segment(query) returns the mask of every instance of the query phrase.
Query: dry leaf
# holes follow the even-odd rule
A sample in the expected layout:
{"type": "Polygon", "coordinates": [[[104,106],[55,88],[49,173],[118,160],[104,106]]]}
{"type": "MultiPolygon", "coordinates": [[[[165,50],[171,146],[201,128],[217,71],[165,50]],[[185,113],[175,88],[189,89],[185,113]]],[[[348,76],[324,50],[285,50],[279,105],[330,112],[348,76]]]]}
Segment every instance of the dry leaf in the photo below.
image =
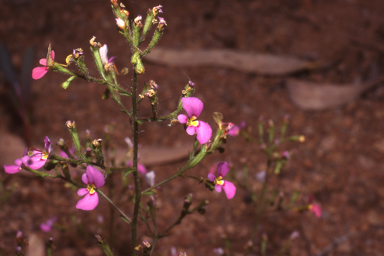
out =
{"type": "Polygon", "coordinates": [[[319,66],[318,63],[306,61],[295,57],[256,53],[234,51],[232,50],[180,50],[182,51],[164,49],[160,48],[155,48],[152,52],[143,59],[152,62],[171,66],[180,67],[207,66],[220,67],[233,69],[249,73],[255,73],[263,75],[285,75],[304,70],[313,69],[319,66]]]}
{"type": "Polygon", "coordinates": [[[288,92],[291,99],[297,106],[304,110],[321,110],[342,105],[351,101],[359,97],[362,93],[371,88],[379,83],[384,81],[384,76],[379,78],[362,84],[348,84],[340,85],[323,83],[325,84],[320,84],[291,78],[286,81],[288,92]]]}

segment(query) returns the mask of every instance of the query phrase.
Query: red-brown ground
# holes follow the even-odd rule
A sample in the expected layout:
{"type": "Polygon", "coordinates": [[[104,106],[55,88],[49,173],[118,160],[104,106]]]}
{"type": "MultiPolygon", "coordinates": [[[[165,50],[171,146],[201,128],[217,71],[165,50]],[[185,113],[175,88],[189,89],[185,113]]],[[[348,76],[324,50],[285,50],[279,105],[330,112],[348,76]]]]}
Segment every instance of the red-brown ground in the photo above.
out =
{"type": "MultiPolygon", "coordinates": [[[[292,255],[314,255],[321,252],[340,237],[347,236],[347,240],[331,250],[328,255],[382,255],[384,248],[383,187],[384,178],[383,97],[382,90],[378,89],[345,106],[317,112],[304,112],[291,103],[284,86],[284,77],[266,77],[213,67],[172,68],[145,63],[146,73],[140,79],[141,83],[153,79],[159,84],[160,112],[167,113],[175,108],[181,90],[188,80],[186,73],[196,85],[196,95],[206,103],[201,119],[215,125],[210,116],[213,111],[223,112],[226,121],[238,122],[245,120],[255,133],[257,119],[261,115],[280,124],[285,113],[291,116],[290,134],[304,134],[307,142],[298,147],[298,153],[285,169],[280,188],[287,193],[299,188],[305,195],[312,194],[323,209],[323,216],[319,220],[309,213],[298,214],[293,212],[272,215],[264,219],[258,234],[266,233],[269,240],[268,253],[273,254],[279,251],[278,246],[296,229],[301,236],[293,242],[292,255]]],[[[133,18],[158,4],[163,5],[164,17],[168,25],[159,45],[173,49],[228,48],[242,51],[286,54],[329,63],[325,69],[297,74],[298,78],[321,82],[344,83],[374,79],[383,72],[383,52],[373,47],[366,47],[371,43],[384,45],[384,4],[382,0],[335,0],[331,1],[301,0],[249,1],[244,0],[188,1],[134,1],[124,2],[133,18]],[[365,42],[365,46],[353,44],[352,40],[357,38],[365,42]]],[[[93,235],[97,233],[108,239],[118,255],[128,255],[130,230],[115,214],[114,241],[110,241],[108,227],[110,217],[108,204],[103,200],[95,211],[85,212],[74,209],[78,197],[75,192],[58,181],[42,180],[26,175],[6,175],[3,171],[0,175],[2,187],[0,193],[0,248],[3,255],[12,255],[15,246],[14,237],[18,229],[29,237],[37,235],[45,240],[52,236],[56,247],[53,255],[101,255],[93,235]],[[55,228],[49,235],[40,231],[38,224],[55,215],[62,229],[55,228]],[[97,222],[98,215],[103,216],[104,222],[97,222]],[[5,192],[16,186],[10,195],[5,192]]],[[[0,4],[0,39],[8,45],[14,66],[20,68],[25,50],[32,44],[36,50],[36,67],[39,59],[45,57],[48,44],[52,43],[57,61],[62,62],[72,49],[80,47],[84,49],[88,66],[93,67],[89,47],[89,39],[95,35],[98,41],[109,45],[109,56],[117,56],[116,63],[118,67],[130,66],[130,52],[124,40],[115,29],[114,17],[108,0],[81,1],[3,0],[0,4]]],[[[254,219],[254,210],[246,203],[244,191],[239,188],[235,199],[228,201],[223,194],[212,193],[192,180],[177,179],[163,188],[158,198],[159,213],[158,220],[160,230],[168,226],[179,214],[184,196],[188,193],[195,193],[195,204],[206,198],[211,202],[205,215],[196,214],[189,216],[167,237],[159,241],[155,255],[170,255],[170,246],[185,251],[190,255],[213,255],[212,248],[225,246],[220,236],[224,229],[231,241],[235,252],[241,252],[249,237],[254,219]]],[[[33,82],[32,91],[33,117],[32,135],[33,145],[40,145],[47,134],[54,142],[61,138],[70,140],[64,122],[75,119],[81,138],[85,138],[85,130],[90,129],[95,138],[101,137],[104,127],[112,122],[116,124],[112,143],[120,148],[126,147],[123,137],[131,135],[127,120],[112,100],[100,100],[105,87],[76,80],[65,92],[59,85],[67,78],[51,71],[42,79],[33,82]]],[[[230,161],[238,171],[246,160],[252,176],[265,167],[264,159],[257,145],[246,144],[242,138],[231,138],[225,146],[226,152],[208,157],[200,166],[193,169],[189,174],[205,177],[210,166],[218,161],[230,161]]],[[[191,139],[180,126],[168,127],[166,123],[150,123],[143,126],[140,140],[141,146],[176,147],[191,139]]],[[[1,86],[1,136],[22,135],[19,122],[11,116],[10,107],[5,105],[6,89],[1,86]]],[[[159,180],[170,176],[182,162],[165,166],[152,166],[159,180]]],[[[120,203],[127,212],[133,210],[125,195],[120,203]]],[[[120,80],[130,86],[131,78],[129,74],[120,80]]],[[[2,164],[10,164],[19,156],[15,155],[2,164]]],[[[144,227],[139,234],[141,241],[146,234],[144,227]]],[[[0,74],[0,84],[5,85],[5,77],[0,74]]],[[[116,175],[115,183],[121,183],[116,175]]]]}

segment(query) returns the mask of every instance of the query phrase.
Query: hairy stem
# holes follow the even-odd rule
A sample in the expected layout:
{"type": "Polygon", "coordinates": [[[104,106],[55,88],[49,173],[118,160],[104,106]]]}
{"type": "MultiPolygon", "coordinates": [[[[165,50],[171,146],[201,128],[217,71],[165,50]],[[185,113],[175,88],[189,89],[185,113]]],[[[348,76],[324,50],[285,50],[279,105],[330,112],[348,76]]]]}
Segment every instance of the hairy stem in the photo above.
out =
{"type": "Polygon", "coordinates": [[[140,204],[141,194],[140,181],[139,174],[137,169],[138,151],[138,132],[137,111],[137,99],[136,101],[137,93],[137,74],[134,70],[133,85],[132,101],[133,109],[132,115],[133,121],[132,119],[134,144],[133,157],[134,178],[135,188],[135,200],[133,217],[132,222],[132,256],[136,256],[137,252],[135,249],[137,243],[136,238],[137,240],[137,223],[140,204]]]}

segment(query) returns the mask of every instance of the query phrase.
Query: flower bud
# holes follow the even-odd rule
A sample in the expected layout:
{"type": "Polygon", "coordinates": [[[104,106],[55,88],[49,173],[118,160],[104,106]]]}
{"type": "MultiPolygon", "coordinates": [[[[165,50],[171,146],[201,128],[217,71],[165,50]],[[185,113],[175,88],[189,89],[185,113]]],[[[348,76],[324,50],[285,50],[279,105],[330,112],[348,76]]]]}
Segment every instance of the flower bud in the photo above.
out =
{"type": "Polygon", "coordinates": [[[68,120],[66,123],[67,128],[71,129],[74,128],[75,128],[75,121],[71,122],[73,121],[68,120]]]}
{"type": "Polygon", "coordinates": [[[116,18],[115,21],[116,19],[116,24],[121,30],[125,30],[126,26],[126,23],[120,18],[116,18]]]}
{"type": "Polygon", "coordinates": [[[138,27],[142,27],[143,26],[142,23],[142,16],[140,15],[138,15],[134,20],[135,25],[138,27]]]}
{"type": "Polygon", "coordinates": [[[165,26],[167,26],[167,24],[165,20],[163,18],[159,17],[158,18],[159,20],[157,29],[160,31],[164,30],[165,26]]]}

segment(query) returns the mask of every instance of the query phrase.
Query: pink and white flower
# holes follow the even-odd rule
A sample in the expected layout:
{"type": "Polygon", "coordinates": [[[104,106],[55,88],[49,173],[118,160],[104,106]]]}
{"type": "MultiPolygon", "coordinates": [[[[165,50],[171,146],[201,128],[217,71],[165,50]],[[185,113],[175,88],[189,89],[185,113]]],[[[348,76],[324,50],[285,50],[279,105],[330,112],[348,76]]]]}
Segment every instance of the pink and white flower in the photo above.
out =
{"type": "Polygon", "coordinates": [[[187,125],[186,132],[191,135],[197,134],[197,140],[201,143],[199,144],[204,144],[208,142],[211,137],[212,133],[212,129],[211,129],[210,125],[202,121],[197,120],[197,119],[204,107],[203,103],[200,99],[193,97],[186,97],[182,99],[182,104],[185,111],[187,112],[188,116],[182,114],[178,115],[178,119],[180,123],[187,125]]]}
{"type": "MultiPolygon", "coordinates": [[[[42,58],[44,59],[40,59],[39,63],[44,67],[37,67],[32,70],[32,78],[36,80],[41,78],[48,72],[49,68],[47,65],[47,61],[46,58],[42,58]]],[[[51,54],[52,61],[54,61],[55,54],[53,50],[52,49],[51,54]]]]}
{"type": "Polygon", "coordinates": [[[86,171],[87,172],[82,175],[82,180],[87,186],[86,188],[82,188],[78,190],[77,194],[80,196],[85,196],[81,199],[80,199],[76,205],[77,210],[78,209],[85,210],[87,211],[95,209],[95,208],[98,204],[99,200],[96,190],[97,189],[101,187],[105,184],[105,179],[102,173],[97,169],[89,165],[88,164],[86,171]]]}
{"type": "Polygon", "coordinates": [[[229,200],[230,199],[234,197],[236,192],[236,188],[234,184],[231,182],[223,180],[223,177],[229,172],[230,168],[228,163],[223,161],[224,162],[219,162],[217,165],[217,176],[216,176],[212,173],[208,173],[208,179],[215,184],[215,190],[220,193],[223,188],[226,195],[229,200]]]}

